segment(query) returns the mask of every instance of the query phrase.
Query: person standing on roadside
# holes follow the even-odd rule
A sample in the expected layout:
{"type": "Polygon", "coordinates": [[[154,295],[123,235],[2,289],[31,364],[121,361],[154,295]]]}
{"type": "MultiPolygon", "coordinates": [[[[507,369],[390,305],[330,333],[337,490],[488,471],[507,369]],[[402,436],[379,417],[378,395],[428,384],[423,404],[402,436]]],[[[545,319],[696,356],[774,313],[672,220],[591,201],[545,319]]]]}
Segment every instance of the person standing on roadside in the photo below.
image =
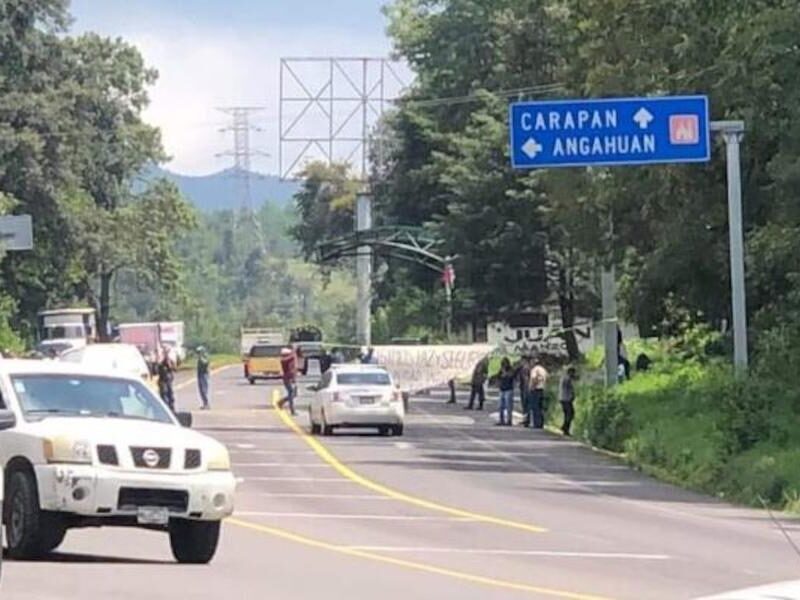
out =
{"type": "Polygon", "coordinates": [[[511,426],[513,415],[513,395],[516,376],[516,371],[512,366],[508,358],[504,357],[501,362],[500,370],[497,375],[500,391],[499,418],[498,426],[511,426]]]}
{"type": "Polygon", "coordinates": [[[517,378],[520,391],[521,406],[524,417],[521,425],[527,428],[530,424],[530,397],[531,393],[530,384],[530,376],[532,365],[532,357],[529,355],[524,355],[521,360],[518,367],[517,378]]]}
{"type": "Polygon", "coordinates": [[[571,425],[574,418],[575,384],[577,377],[577,372],[575,367],[569,367],[561,379],[559,387],[560,393],[560,400],[563,412],[563,416],[562,433],[566,436],[570,436],[571,425]]]}
{"type": "Polygon", "coordinates": [[[288,402],[291,415],[296,415],[294,404],[296,389],[297,367],[297,362],[295,354],[292,349],[287,347],[281,350],[281,363],[283,383],[286,391],[286,396],[279,401],[278,408],[282,410],[288,402]]]}
{"type": "Polygon", "coordinates": [[[477,410],[482,410],[485,402],[485,383],[488,376],[488,371],[489,361],[488,357],[485,357],[477,363],[472,372],[470,396],[468,404],[464,409],[467,410],[473,410],[477,398],[478,404],[477,410]]]}
{"type": "Polygon", "coordinates": [[[541,360],[537,357],[534,362],[530,372],[530,388],[529,405],[530,415],[529,426],[538,429],[544,428],[544,392],[549,375],[547,371],[541,363],[541,360]]]}
{"type": "Polygon", "coordinates": [[[197,350],[198,357],[197,359],[196,374],[199,394],[201,399],[201,410],[207,410],[210,408],[209,397],[210,363],[207,351],[202,345],[197,350]]]}
{"type": "Polygon", "coordinates": [[[158,363],[157,370],[159,394],[162,399],[174,413],[175,407],[175,401],[173,385],[174,379],[175,366],[170,356],[168,348],[166,346],[162,348],[161,358],[158,363]]]}

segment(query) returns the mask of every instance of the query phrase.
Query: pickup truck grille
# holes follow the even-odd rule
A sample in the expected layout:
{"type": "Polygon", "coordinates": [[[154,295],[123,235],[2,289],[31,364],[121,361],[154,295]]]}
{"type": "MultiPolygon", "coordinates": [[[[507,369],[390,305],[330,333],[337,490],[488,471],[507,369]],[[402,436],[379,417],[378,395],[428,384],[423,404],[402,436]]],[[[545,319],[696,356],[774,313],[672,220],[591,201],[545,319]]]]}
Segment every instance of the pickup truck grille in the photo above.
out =
{"type": "Polygon", "coordinates": [[[118,456],[115,447],[112,445],[98,445],[97,448],[98,459],[101,464],[115,466],[119,465],[118,456]]]}
{"type": "Polygon", "coordinates": [[[201,451],[198,449],[187,449],[185,452],[184,468],[188,470],[189,469],[195,469],[201,467],[201,451]]]}
{"type": "Polygon", "coordinates": [[[140,507],[166,507],[170,512],[179,513],[187,512],[189,496],[187,491],[183,490],[178,490],[147,488],[120,487],[118,501],[118,509],[130,511],[135,510],[140,507]]]}
{"type": "Polygon", "coordinates": [[[134,465],[139,468],[158,469],[169,469],[171,460],[171,448],[135,447],[131,446],[130,449],[134,465]],[[157,461],[153,462],[148,462],[149,458],[157,455],[157,461]]]}

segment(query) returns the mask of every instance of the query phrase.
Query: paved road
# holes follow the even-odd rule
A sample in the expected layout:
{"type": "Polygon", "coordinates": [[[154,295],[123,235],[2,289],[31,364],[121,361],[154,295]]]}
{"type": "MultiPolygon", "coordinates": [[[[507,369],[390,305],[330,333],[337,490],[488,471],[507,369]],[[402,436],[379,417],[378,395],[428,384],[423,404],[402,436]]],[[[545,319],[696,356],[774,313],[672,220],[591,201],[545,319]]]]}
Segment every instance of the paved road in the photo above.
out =
{"type": "MultiPolygon", "coordinates": [[[[196,414],[196,426],[228,444],[239,481],[236,517],[226,523],[218,556],[209,567],[179,566],[172,562],[166,535],[132,530],[87,530],[70,532],[60,550],[44,562],[6,562],[0,587],[3,600],[99,599],[277,599],[340,598],[425,599],[564,598],[677,599],[796,577],[798,560],[779,530],[760,512],[738,509],[652,481],[571,441],[542,432],[494,427],[487,413],[467,412],[430,397],[413,403],[404,438],[344,433],[316,440],[304,434],[308,421],[302,413],[297,419],[298,429],[268,406],[274,385],[248,386],[235,368],[214,376],[214,411],[196,414]]],[[[194,389],[182,389],[178,402],[188,408],[196,407],[194,389]]]]}

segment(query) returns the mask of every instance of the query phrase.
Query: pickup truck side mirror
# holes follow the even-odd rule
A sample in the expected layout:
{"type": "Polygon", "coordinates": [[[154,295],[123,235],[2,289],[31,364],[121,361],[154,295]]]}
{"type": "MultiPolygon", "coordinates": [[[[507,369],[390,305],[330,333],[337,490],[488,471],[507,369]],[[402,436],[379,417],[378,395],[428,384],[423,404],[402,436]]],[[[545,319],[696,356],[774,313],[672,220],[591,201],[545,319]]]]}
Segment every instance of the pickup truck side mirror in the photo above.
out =
{"type": "Polygon", "coordinates": [[[0,410],[0,430],[4,430],[12,428],[16,425],[16,416],[12,411],[8,410],[0,410]]]}
{"type": "Polygon", "coordinates": [[[191,428],[193,421],[192,413],[188,412],[179,412],[175,414],[178,421],[182,427],[191,428]]]}

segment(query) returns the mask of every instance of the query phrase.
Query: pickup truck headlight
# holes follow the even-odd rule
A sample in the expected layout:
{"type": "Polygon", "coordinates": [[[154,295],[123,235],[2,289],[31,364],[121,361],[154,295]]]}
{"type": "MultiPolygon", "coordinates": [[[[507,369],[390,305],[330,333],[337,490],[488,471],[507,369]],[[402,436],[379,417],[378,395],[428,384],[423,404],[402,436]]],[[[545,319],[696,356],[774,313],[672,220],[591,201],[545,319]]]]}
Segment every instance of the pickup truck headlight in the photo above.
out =
{"type": "Polygon", "coordinates": [[[230,471],[230,460],[228,451],[224,447],[220,447],[211,452],[210,451],[207,469],[213,471],[230,471]]]}
{"type": "Polygon", "coordinates": [[[43,453],[48,463],[54,463],[92,464],[92,457],[91,444],[85,440],[76,440],[64,437],[57,437],[43,440],[43,453]]]}

